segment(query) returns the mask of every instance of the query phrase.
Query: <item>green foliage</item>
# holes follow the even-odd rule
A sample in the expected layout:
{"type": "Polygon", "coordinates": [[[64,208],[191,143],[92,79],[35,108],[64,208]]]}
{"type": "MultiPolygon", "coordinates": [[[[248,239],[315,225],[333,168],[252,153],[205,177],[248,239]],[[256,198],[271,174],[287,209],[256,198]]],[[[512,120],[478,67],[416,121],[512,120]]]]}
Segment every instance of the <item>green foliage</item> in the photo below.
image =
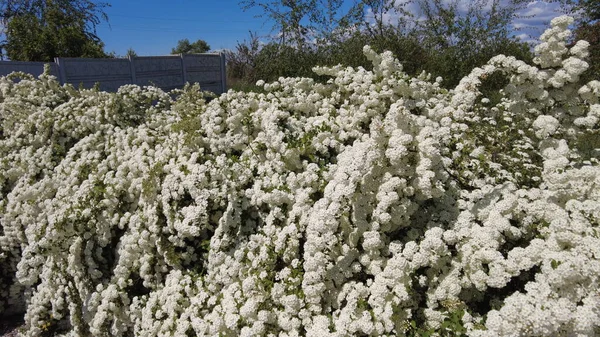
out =
{"type": "Polygon", "coordinates": [[[85,0],[61,0],[59,1],[23,1],[18,3],[3,1],[1,15],[5,28],[6,40],[2,46],[6,54],[11,60],[20,61],[40,61],[47,62],[52,61],[56,57],[107,57],[103,50],[104,45],[95,34],[95,25],[100,22],[99,16],[107,18],[101,10],[106,4],[98,4],[85,0]]]}
{"type": "Polygon", "coordinates": [[[600,155],[600,130],[597,129],[590,132],[579,135],[576,140],[575,145],[581,156],[583,160],[589,160],[593,158],[598,158],[600,155]]]}
{"type": "Polygon", "coordinates": [[[600,21],[596,21],[595,23],[587,23],[585,22],[575,29],[575,40],[585,40],[590,43],[589,52],[590,53],[588,61],[589,67],[587,71],[583,75],[584,81],[596,80],[600,79],[600,21]]]}
{"type": "Polygon", "coordinates": [[[600,20],[600,3],[596,0],[580,0],[579,2],[582,6],[586,14],[586,15],[591,21],[600,20]]]}
{"type": "Polygon", "coordinates": [[[188,39],[179,40],[176,47],[172,49],[171,54],[183,54],[200,53],[204,53],[208,52],[211,48],[206,41],[200,39],[195,42],[191,43],[188,39]]]}
{"type": "Polygon", "coordinates": [[[126,57],[136,57],[138,56],[134,49],[130,47],[127,51],[126,53],[126,57]]]}
{"type": "Polygon", "coordinates": [[[230,88],[242,91],[256,91],[257,87],[254,85],[257,80],[255,73],[256,64],[256,60],[261,48],[257,34],[250,32],[250,40],[237,43],[235,51],[226,50],[225,54],[227,65],[227,82],[230,88]]]}
{"type": "MultiPolygon", "coordinates": [[[[278,19],[274,28],[279,31],[279,38],[261,47],[255,35],[247,42],[239,43],[235,52],[228,53],[229,83],[235,83],[237,88],[244,88],[260,79],[267,81],[276,80],[280,77],[310,77],[317,80],[324,80],[313,73],[312,68],[317,65],[335,65],[339,64],[370,69],[370,64],[362,53],[362,46],[369,45],[378,52],[392,51],[402,63],[406,72],[414,77],[424,71],[443,78],[442,86],[452,88],[475,67],[483,65],[493,56],[503,54],[529,62],[532,58],[530,46],[510,37],[508,27],[518,8],[516,5],[501,6],[499,2],[482,0],[471,2],[465,13],[458,1],[425,0],[414,2],[423,14],[424,20],[415,20],[405,8],[386,0],[362,1],[344,13],[333,4],[305,0],[288,2],[276,1],[243,1],[246,7],[260,7],[264,12],[264,16],[278,19]],[[395,24],[387,22],[384,18],[394,13],[401,16],[395,24]],[[330,13],[328,18],[325,14],[315,14],[319,10],[330,13]],[[368,7],[373,17],[365,17],[368,7]],[[309,38],[307,31],[314,32],[309,38]]],[[[504,83],[489,84],[492,91],[501,87],[504,83]]]]}
{"type": "Polygon", "coordinates": [[[580,23],[590,24],[600,19],[600,3],[596,0],[555,0],[551,2],[559,2],[562,6],[564,11],[573,16],[577,18],[580,23]]]}
{"type": "Polygon", "coordinates": [[[436,336],[445,337],[466,336],[467,329],[464,326],[462,319],[465,313],[464,309],[459,309],[448,312],[447,316],[443,321],[439,329],[426,328],[413,319],[404,323],[404,327],[406,330],[404,335],[411,337],[427,337],[436,336]]]}
{"type": "MultiPolygon", "coordinates": [[[[323,80],[312,72],[312,68],[317,65],[334,65],[339,64],[370,69],[370,65],[361,51],[364,45],[371,45],[377,52],[392,51],[400,59],[406,72],[414,76],[424,71],[436,77],[440,76],[444,79],[443,86],[449,88],[454,87],[460,79],[469,73],[472,68],[483,65],[492,57],[500,53],[516,57],[529,62],[532,57],[528,46],[515,40],[507,39],[496,42],[488,48],[466,53],[463,47],[456,46],[438,50],[425,48],[414,35],[395,35],[392,29],[388,28],[383,35],[371,36],[363,32],[358,32],[347,39],[333,44],[318,46],[301,50],[271,42],[252,54],[252,58],[244,63],[239,62],[228,68],[229,83],[243,83],[242,88],[261,79],[272,81],[282,77],[309,77],[319,80],[323,80]]],[[[501,87],[502,83],[496,83],[489,89],[496,89],[501,87]]],[[[236,57],[229,56],[229,60],[239,58],[239,48],[236,57]]],[[[241,48],[250,48],[247,44],[241,48]]]]}

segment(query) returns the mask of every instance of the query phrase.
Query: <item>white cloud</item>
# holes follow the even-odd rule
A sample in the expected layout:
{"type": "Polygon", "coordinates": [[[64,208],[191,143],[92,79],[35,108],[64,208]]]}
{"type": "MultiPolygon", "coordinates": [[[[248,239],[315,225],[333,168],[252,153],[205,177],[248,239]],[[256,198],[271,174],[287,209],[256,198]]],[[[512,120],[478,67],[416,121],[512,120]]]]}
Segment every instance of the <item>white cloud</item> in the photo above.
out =
{"type": "Polygon", "coordinates": [[[523,33],[515,36],[515,37],[523,42],[528,43],[533,43],[535,44],[539,42],[540,41],[536,38],[528,34],[524,33],[523,33]]]}
{"type": "MultiPolygon", "coordinates": [[[[513,35],[525,42],[536,42],[541,33],[547,28],[551,19],[562,14],[560,5],[556,3],[551,3],[535,0],[525,4],[521,10],[516,13],[517,17],[511,24],[513,31],[513,35]]],[[[395,4],[413,15],[412,21],[419,21],[423,19],[423,15],[418,5],[412,1],[402,0],[396,0],[395,4]]],[[[382,21],[387,24],[397,24],[402,18],[406,18],[401,11],[391,10],[381,15],[382,21]]],[[[473,5],[473,1],[458,0],[457,7],[460,13],[466,13],[471,5],[473,5]]],[[[367,21],[371,24],[376,23],[375,14],[371,8],[367,8],[367,21]]],[[[487,10],[491,9],[492,1],[483,1],[480,3],[482,10],[487,10]]],[[[443,0],[445,4],[455,3],[455,0],[443,0]]],[[[505,6],[511,6],[508,0],[502,0],[505,6]]]]}
{"type": "Polygon", "coordinates": [[[556,3],[549,3],[542,1],[533,1],[529,3],[524,9],[516,14],[522,17],[514,21],[520,23],[526,23],[532,25],[547,25],[551,19],[561,14],[560,9],[560,5],[556,3]]]}
{"type": "Polygon", "coordinates": [[[518,18],[513,21],[512,25],[515,36],[525,42],[538,42],[539,35],[548,27],[550,20],[562,14],[560,5],[556,3],[549,3],[542,1],[532,1],[527,4],[525,8],[517,13],[518,18]]]}
{"type": "Polygon", "coordinates": [[[401,0],[396,0],[394,3],[394,9],[392,9],[383,13],[374,13],[373,9],[369,7],[366,14],[367,22],[370,24],[376,24],[376,15],[377,17],[381,16],[381,21],[386,24],[396,25],[400,20],[404,19],[408,19],[404,13],[406,12],[410,13],[415,16],[415,17],[410,20],[419,20],[420,15],[418,5],[413,2],[415,1],[401,0]]]}

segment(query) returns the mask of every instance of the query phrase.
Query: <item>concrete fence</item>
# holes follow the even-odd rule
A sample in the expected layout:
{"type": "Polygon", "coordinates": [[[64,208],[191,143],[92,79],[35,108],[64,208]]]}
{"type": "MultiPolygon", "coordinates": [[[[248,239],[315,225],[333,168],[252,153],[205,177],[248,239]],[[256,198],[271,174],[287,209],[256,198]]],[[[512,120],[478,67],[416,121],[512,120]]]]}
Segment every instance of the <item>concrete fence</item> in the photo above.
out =
{"type": "MultiPolygon", "coordinates": [[[[62,84],[69,83],[75,86],[90,88],[99,83],[100,89],[106,91],[115,91],[124,84],[136,84],[142,86],[153,85],[166,91],[183,87],[185,83],[199,83],[202,90],[206,90],[219,94],[226,91],[226,79],[225,58],[224,54],[184,54],[171,56],[131,57],[126,59],[57,58],[54,63],[50,63],[52,74],[56,76],[62,84]]],[[[0,77],[15,71],[20,71],[37,76],[43,73],[45,62],[34,62],[0,61],[0,77]]]]}

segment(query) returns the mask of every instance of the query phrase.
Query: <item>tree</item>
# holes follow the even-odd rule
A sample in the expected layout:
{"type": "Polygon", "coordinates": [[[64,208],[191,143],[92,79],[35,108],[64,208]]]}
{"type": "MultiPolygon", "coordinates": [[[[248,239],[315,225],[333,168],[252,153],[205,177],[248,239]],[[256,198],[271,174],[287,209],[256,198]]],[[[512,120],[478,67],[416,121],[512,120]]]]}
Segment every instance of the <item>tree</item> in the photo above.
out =
{"type": "Polygon", "coordinates": [[[204,53],[208,52],[211,48],[206,41],[200,39],[193,43],[192,43],[187,39],[179,40],[176,47],[172,49],[171,54],[179,54],[200,53],[204,53]]]}
{"type": "Polygon", "coordinates": [[[108,18],[102,9],[109,5],[102,3],[95,3],[89,0],[0,0],[0,20],[4,28],[5,39],[1,45],[3,51],[11,60],[30,61],[51,61],[56,57],[107,57],[103,50],[104,45],[96,34],[96,25],[108,18]]]}
{"type": "Polygon", "coordinates": [[[237,43],[235,51],[229,50],[225,52],[227,64],[227,69],[228,77],[235,80],[239,79],[243,79],[248,82],[254,82],[259,79],[254,77],[254,72],[258,55],[261,49],[259,39],[255,33],[250,32],[250,40],[237,43]]]}
{"type": "Polygon", "coordinates": [[[584,5],[584,7],[587,11],[587,16],[589,17],[590,21],[593,21],[600,20],[600,3],[596,0],[583,0],[581,1],[584,5]]]}
{"type": "Polygon", "coordinates": [[[557,3],[561,5],[563,12],[575,18],[578,26],[586,24],[590,24],[600,19],[600,1],[596,0],[546,0],[546,2],[557,3]]]}
{"type": "Polygon", "coordinates": [[[349,7],[345,12],[343,8],[344,0],[313,0],[310,7],[309,18],[310,23],[309,28],[318,40],[331,42],[337,40],[342,40],[349,37],[353,32],[357,30],[358,26],[362,23],[364,15],[364,9],[360,2],[349,7]]]}
{"type": "Polygon", "coordinates": [[[131,57],[136,57],[138,56],[134,49],[130,47],[127,51],[126,53],[126,57],[133,58],[131,57]]]}
{"type": "Polygon", "coordinates": [[[510,25],[520,9],[524,7],[527,0],[476,0],[467,2],[460,0],[357,0],[352,4],[348,1],[344,7],[341,0],[245,0],[241,2],[245,9],[255,7],[263,9],[263,15],[273,20],[280,40],[278,45],[269,44],[257,54],[257,71],[253,73],[266,80],[285,75],[296,76],[311,76],[310,69],[317,64],[334,64],[341,63],[369,68],[369,64],[362,54],[362,46],[369,44],[378,51],[390,50],[401,60],[409,73],[414,74],[424,71],[443,77],[445,86],[452,87],[474,67],[483,65],[494,55],[501,53],[527,60],[531,57],[529,46],[511,37],[510,25]],[[260,59],[268,61],[265,65],[271,72],[262,74],[260,59]],[[340,30],[343,34],[334,34],[340,30]]]}
{"type": "Polygon", "coordinates": [[[111,5],[104,3],[97,3],[91,0],[0,0],[0,21],[5,28],[14,17],[29,14],[41,18],[48,7],[54,6],[59,8],[70,17],[82,19],[84,20],[89,31],[95,33],[96,26],[103,20],[107,21],[108,17],[102,9],[111,5]]]}
{"type": "Polygon", "coordinates": [[[259,16],[268,18],[273,24],[273,29],[279,40],[279,44],[283,46],[292,46],[298,49],[305,47],[307,41],[316,39],[320,42],[336,39],[340,35],[353,30],[353,25],[359,23],[363,17],[363,6],[357,3],[343,11],[344,0],[269,0],[265,1],[255,0],[241,0],[242,9],[259,8],[264,12],[259,16]]]}
{"type": "Polygon", "coordinates": [[[380,39],[385,39],[390,33],[402,35],[407,33],[412,26],[411,22],[414,21],[414,15],[406,8],[414,1],[404,1],[404,2],[392,0],[363,0],[358,4],[363,14],[362,21],[366,32],[373,37],[380,39]],[[395,23],[389,22],[392,17],[397,21],[395,23]],[[371,13],[368,18],[366,15],[367,10],[371,13]]]}
{"type": "Polygon", "coordinates": [[[418,10],[417,16],[421,18],[415,23],[414,33],[420,43],[428,52],[426,70],[443,77],[446,85],[453,86],[474,67],[482,65],[495,55],[504,54],[527,60],[532,56],[528,45],[511,36],[510,24],[518,15],[518,11],[523,7],[523,1],[515,0],[508,2],[501,0],[476,0],[467,2],[456,0],[415,0],[418,10]]]}
{"type": "Polygon", "coordinates": [[[243,9],[247,10],[254,7],[258,7],[264,12],[260,17],[266,17],[274,22],[273,29],[279,37],[280,45],[293,45],[302,46],[306,39],[308,32],[308,28],[302,21],[306,21],[311,11],[311,5],[315,0],[272,0],[266,1],[244,0],[240,2],[243,9]]]}

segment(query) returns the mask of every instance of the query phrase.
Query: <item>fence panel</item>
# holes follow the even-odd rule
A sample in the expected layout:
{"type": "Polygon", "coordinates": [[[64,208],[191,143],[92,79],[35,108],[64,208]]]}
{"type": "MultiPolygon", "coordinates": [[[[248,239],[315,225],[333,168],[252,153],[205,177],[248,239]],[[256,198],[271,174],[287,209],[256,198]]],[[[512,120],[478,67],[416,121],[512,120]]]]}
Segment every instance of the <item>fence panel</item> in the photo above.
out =
{"type": "MultiPolygon", "coordinates": [[[[43,73],[44,69],[45,62],[32,62],[10,61],[0,61],[0,76],[5,76],[13,72],[17,72],[19,71],[31,74],[36,77],[37,77],[43,73]]],[[[53,63],[49,63],[51,68],[51,74],[57,77],[59,76],[59,72],[57,64],[53,63]]]]}
{"type": "Polygon", "coordinates": [[[222,68],[222,59],[221,55],[197,55],[190,54],[182,56],[186,77],[186,81],[192,83],[199,83],[202,90],[206,90],[214,92],[218,94],[225,92],[226,90],[221,70],[222,68]]]}
{"type": "Polygon", "coordinates": [[[142,86],[156,86],[168,91],[169,90],[182,87],[184,84],[182,63],[180,56],[161,56],[159,57],[136,57],[132,59],[136,80],[135,84],[142,86]]]}
{"type": "MultiPolygon", "coordinates": [[[[226,91],[224,54],[183,54],[185,55],[136,57],[125,59],[55,58],[55,63],[51,63],[51,73],[56,76],[62,84],[69,83],[76,87],[81,86],[89,89],[99,82],[100,90],[109,91],[117,91],[120,86],[127,84],[136,84],[142,86],[155,86],[167,91],[177,88],[181,88],[187,82],[200,84],[201,89],[220,94],[226,91]]],[[[15,71],[22,71],[37,76],[43,73],[45,62],[28,62],[0,61],[0,77],[15,71]]]]}
{"type": "Polygon", "coordinates": [[[129,60],[125,59],[102,59],[80,58],[57,58],[57,63],[59,67],[61,75],[61,79],[63,83],[69,83],[77,87],[81,85],[86,88],[91,88],[98,82],[100,86],[100,90],[109,91],[117,91],[120,86],[132,83],[132,78],[129,60]]]}

